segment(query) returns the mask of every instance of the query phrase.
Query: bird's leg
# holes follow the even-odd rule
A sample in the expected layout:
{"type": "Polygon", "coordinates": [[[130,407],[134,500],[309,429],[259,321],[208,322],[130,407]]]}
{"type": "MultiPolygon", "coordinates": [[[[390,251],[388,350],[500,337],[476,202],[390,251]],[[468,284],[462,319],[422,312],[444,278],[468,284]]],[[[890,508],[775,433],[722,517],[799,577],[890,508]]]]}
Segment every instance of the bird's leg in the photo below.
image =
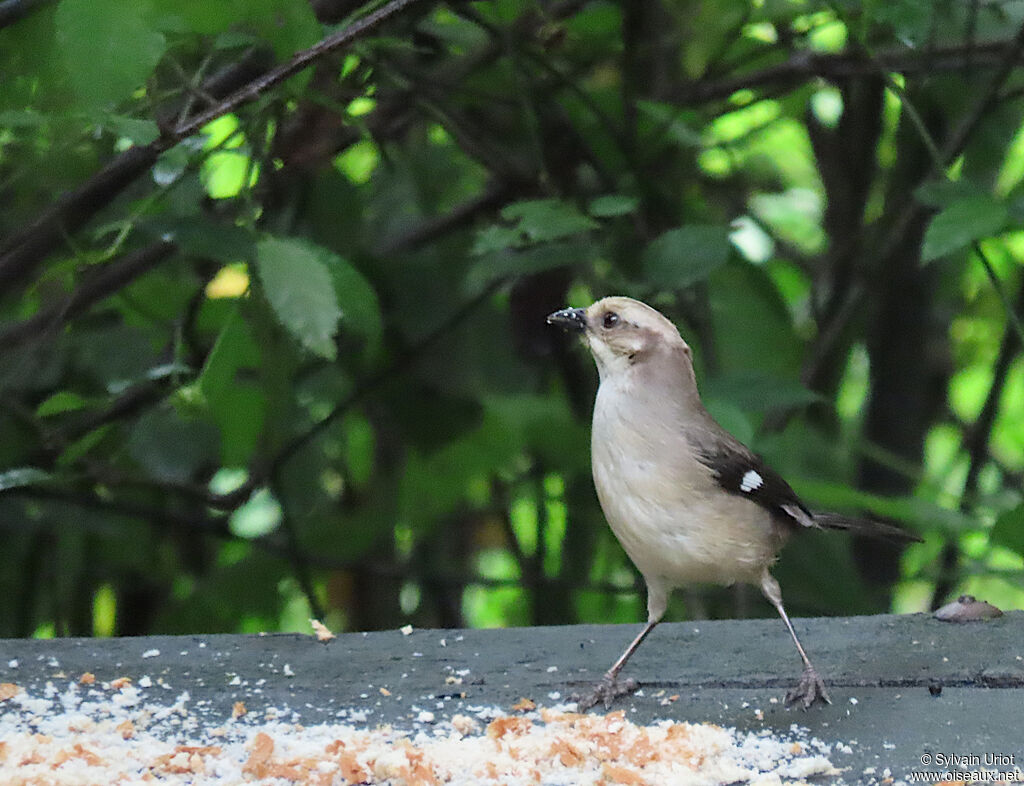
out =
{"type": "Polygon", "coordinates": [[[616,698],[634,692],[639,687],[634,679],[627,679],[623,683],[619,683],[617,678],[619,673],[642,642],[658,623],[656,619],[648,622],[624,652],[606,673],[590,694],[584,697],[577,698],[577,709],[581,712],[585,712],[600,702],[608,709],[616,698]]]}
{"type": "Polygon", "coordinates": [[[781,590],[777,581],[766,570],[762,576],[761,589],[765,596],[775,607],[790,633],[804,665],[804,669],[797,687],[786,694],[786,704],[800,703],[805,710],[818,701],[832,703],[822,679],[812,664],[800,642],[782,603],[781,590]]]}

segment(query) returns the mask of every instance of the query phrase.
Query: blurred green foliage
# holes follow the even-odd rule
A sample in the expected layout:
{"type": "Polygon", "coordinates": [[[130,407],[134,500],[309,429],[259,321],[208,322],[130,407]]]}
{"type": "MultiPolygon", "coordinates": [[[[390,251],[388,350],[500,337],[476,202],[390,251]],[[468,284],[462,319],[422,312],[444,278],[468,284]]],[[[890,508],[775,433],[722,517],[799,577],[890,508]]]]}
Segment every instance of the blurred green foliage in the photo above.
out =
{"type": "MultiPolygon", "coordinates": [[[[808,615],[922,610],[968,590],[1005,607],[1024,607],[1024,372],[1019,335],[1024,299],[1024,75],[1019,68],[1024,10],[1017,2],[746,0],[412,2],[394,19],[182,140],[174,129],[268,69],[366,12],[347,0],[211,2],[9,1],[0,28],[0,637],[306,629],[313,615],[335,628],[538,624],[640,620],[644,601],[637,576],[604,524],[589,478],[589,412],[596,379],[588,357],[543,324],[546,313],[617,292],[646,299],[672,316],[695,349],[703,395],[716,418],[780,469],[812,506],[886,515],[926,538],[905,551],[809,532],[789,545],[777,570],[791,611],[808,615]]],[[[773,613],[747,589],[696,588],[675,600],[674,617],[773,613]]]]}

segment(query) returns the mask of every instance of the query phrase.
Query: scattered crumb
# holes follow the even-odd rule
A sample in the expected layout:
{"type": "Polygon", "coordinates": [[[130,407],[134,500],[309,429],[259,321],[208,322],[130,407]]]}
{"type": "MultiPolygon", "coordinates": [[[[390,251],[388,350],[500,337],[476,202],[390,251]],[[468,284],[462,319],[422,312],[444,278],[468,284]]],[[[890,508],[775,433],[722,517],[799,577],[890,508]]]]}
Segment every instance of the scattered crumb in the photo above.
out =
{"type": "Polygon", "coordinates": [[[160,655],[160,649],[150,649],[144,652],[141,657],[145,659],[156,657],[160,655]]]}
{"type": "Polygon", "coordinates": [[[0,683],[0,702],[6,701],[12,698],[21,692],[22,689],[18,686],[12,683],[0,683]]]}
{"type": "Polygon", "coordinates": [[[285,663],[283,667],[283,674],[287,677],[294,677],[295,673],[292,669],[288,663],[285,663]]]}
{"type": "Polygon", "coordinates": [[[336,635],[332,632],[321,622],[315,619],[310,619],[309,621],[311,626],[318,641],[323,642],[327,642],[336,638],[336,635]]]}
{"type": "Polygon", "coordinates": [[[109,688],[113,690],[121,690],[130,686],[132,682],[132,679],[128,677],[121,677],[114,680],[109,683],[109,688]]]}
{"type": "Polygon", "coordinates": [[[512,710],[518,712],[527,712],[536,709],[536,703],[529,698],[523,697],[511,707],[512,710]]]}
{"type": "Polygon", "coordinates": [[[89,672],[85,672],[80,676],[79,680],[79,684],[90,685],[95,683],[95,677],[93,673],[89,672]]]}
{"type": "Polygon", "coordinates": [[[390,696],[392,695],[390,691],[386,688],[382,686],[379,690],[380,694],[384,696],[390,696]]]}
{"type": "Polygon", "coordinates": [[[405,636],[411,635],[414,630],[412,624],[408,624],[400,628],[400,632],[405,636]]]}
{"type": "Polygon", "coordinates": [[[428,710],[414,710],[413,728],[379,724],[366,707],[342,708],[337,714],[345,722],[304,725],[294,707],[265,707],[250,713],[241,701],[234,703],[232,724],[184,691],[168,704],[149,694],[144,704],[124,700],[140,693],[133,685],[116,694],[102,693],[72,680],[35,689],[4,683],[9,694],[0,723],[0,783],[48,786],[163,783],[169,786],[259,783],[324,785],[347,782],[383,786],[503,786],[514,784],[556,784],[578,786],[659,786],[669,784],[755,783],[788,786],[840,773],[827,758],[832,748],[795,727],[790,735],[774,736],[765,731],[747,733],[710,724],[693,724],[663,720],[644,725],[630,721],[625,711],[582,715],[562,707],[544,708],[527,698],[519,701],[514,716],[492,706],[471,707],[447,721],[428,710]]]}

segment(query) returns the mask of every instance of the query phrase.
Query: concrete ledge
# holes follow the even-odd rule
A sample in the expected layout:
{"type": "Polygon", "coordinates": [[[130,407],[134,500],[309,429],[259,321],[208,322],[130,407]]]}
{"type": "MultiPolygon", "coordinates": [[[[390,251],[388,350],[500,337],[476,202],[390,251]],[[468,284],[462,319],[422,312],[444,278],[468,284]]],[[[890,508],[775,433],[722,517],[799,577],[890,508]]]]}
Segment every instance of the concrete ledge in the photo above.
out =
{"type": "MultiPolygon", "coordinates": [[[[850,783],[880,781],[886,767],[899,779],[921,768],[924,755],[1012,754],[1024,770],[1024,734],[1020,733],[1024,698],[1024,612],[1013,612],[993,621],[962,624],[941,623],[926,615],[799,619],[794,624],[830,689],[834,705],[805,711],[784,708],[782,698],[798,677],[800,662],[779,619],[662,624],[650,637],[626,670],[642,687],[642,692],[615,705],[638,723],[660,718],[716,723],[746,730],[787,730],[796,723],[821,740],[848,743],[852,752],[834,757],[850,783]],[[869,767],[878,774],[859,777],[869,767]]],[[[0,681],[35,689],[92,672],[97,681],[149,677],[154,690],[188,691],[192,701],[208,708],[212,717],[229,717],[235,701],[244,701],[250,711],[287,706],[306,724],[336,720],[339,709],[364,708],[366,724],[410,724],[425,706],[442,719],[480,705],[510,707],[524,696],[546,706],[566,701],[572,693],[591,686],[639,629],[635,624],[486,630],[423,630],[344,634],[327,643],[294,634],[159,636],[131,639],[0,640],[0,681]]]]}

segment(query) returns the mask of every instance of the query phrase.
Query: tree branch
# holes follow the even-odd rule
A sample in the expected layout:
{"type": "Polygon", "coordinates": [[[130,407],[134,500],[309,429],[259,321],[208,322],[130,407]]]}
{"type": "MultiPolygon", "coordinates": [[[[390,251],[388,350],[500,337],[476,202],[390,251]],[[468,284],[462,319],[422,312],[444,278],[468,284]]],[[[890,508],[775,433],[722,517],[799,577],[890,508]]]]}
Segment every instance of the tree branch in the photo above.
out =
{"type": "MultiPolygon", "coordinates": [[[[978,481],[981,471],[989,457],[989,443],[1010,368],[1022,345],[1022,341],[1014,326],[1015,312],[1024,309],[1024,280],[1017,295],[1016,308],[1010,307],[1006,325],[993,371],[993,380],[981,410],[975,423],[967,429],[964,446],[968,455],[969,463],[959,507],[965,514],[975,502],[978,481]]],[[[939,557],[939,572],[932,595],[931,608],[937,608],[954,589],[959,580],[960,555],[956,537],[947,540],[939,557]]]]}
{"type": "Polygon", "coordinates": [[[900,49],[877,53],[871,58],[859,52],[845,52],[837,54],[817,54],[809,52],[799,52],[783,62],[743,74],[709,80],[699,80],[680,88],[674,99],[685,104],[703,103],[727,98],[738,90],[772,86],[798,85],[815,76],[833,80],[856,76],[875,75],[880,70],[905,74],[946,72],[997,66],[1002,72],[1009,60],[1010,67],[1020,59],[1018,37],[1013,39],[989,42],[981,45],[969,44],[940,48],[923,53],[900,49]]]}
{"type": "Polygon", "coordinates": [[[99,269],[85,279],[77,289],[61,301],[42,309],[28,319],[8,326],[0,331],[0,350],[10,350],[49,331],[53,331],[85,311],[93,304],[113,294],[175,253],[178,247],[172,242],[159,241],[129,253],[99,269]]]}
{"type": "Polygon", "coordinates": [[[74,233],[137,178],[152,167],[161,153],[202,129],[207,123],[248,103],[302,70],[315,60],[348,44],[369,33],[385,21],[419,0],[393,0],[382,7],[293,56],[288,62],[254,78],[219,102],[164,133],[150,145],[129,148],[77,189],[64,195],[21,232],[0,244],[0,291],[13,292],[13,285],[31,276],[42,260],[58,246],[65,236],[74,233]]]}

